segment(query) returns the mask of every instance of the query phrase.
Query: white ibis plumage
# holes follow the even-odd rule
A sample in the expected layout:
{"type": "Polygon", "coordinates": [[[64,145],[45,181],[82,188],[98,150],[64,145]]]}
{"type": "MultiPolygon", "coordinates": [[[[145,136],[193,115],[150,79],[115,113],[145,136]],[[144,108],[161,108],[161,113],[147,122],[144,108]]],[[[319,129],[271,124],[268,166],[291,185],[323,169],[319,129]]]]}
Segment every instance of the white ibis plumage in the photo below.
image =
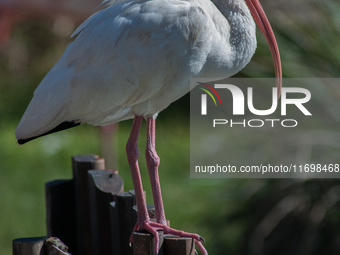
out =
{"type": "Polygon", "coordinates": [[[127,143],[126,150],[136,196],[138,212],[138,221],[136,227],[154,234],[158,248],[157,230],[176,235],[194,238],[203,254],[208,254],[201,243],[202,238],[198,235],[169,228],[166,224],[158,175],[159,158],[155,149],[155,122],[157,114],[189,91],[189,79],[203,77],[226,78],[243,69],[253,56],[256,46],[255,21],[267,39],[273,56],[279,90],[281,86],[281,66],[278,48],[272,29],[258,0],[107,0],[102,3],[101,9],[86,20],[72,35],[75,39],[69,45],[60,59],[42,81],[36,90],[33,97],[16,130],[16,136],[19,145],[41,136],[84,123],[97,126],[102,126],[133,118],[134,120],[130,136],[127,143]],[[152,186],[157,222],[151,222],[148,216],[139,169],[137,141],[143,118],[147,119],[147,134],[146,159],[152,186]]]}

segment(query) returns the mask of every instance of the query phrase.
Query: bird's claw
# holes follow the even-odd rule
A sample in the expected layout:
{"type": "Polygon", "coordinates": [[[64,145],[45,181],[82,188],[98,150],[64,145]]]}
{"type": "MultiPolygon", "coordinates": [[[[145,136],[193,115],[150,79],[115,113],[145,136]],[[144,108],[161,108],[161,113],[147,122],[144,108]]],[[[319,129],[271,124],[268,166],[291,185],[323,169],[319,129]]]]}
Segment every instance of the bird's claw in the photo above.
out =
{"type": "Polygon", "coordinates": [[[205,243],[205,239],[201,236],[199,236],[199,240],[204,243],[205,243]]]}
{"type": "MultiPolygon", "coordinates": [[[[149,221],[145,221],[140,224],[137,222],[135,228],[134,226],[134,231],[141,229],[145,230],[153,235],[155,239],[155,254],[158,254],[159,248],[159,239],[157,231],[161,231],[165,234],[169,234],[181,237],[185,237],[194,239],[195,243],[199,248],[202,254],[204,255],[208,255],[208,254],[202,243],[206,243],[205,242],[204,238],[196,234],[186,232],[179,230],[174,229],[162,224],[154,222],[149,221]]],[[[130,243],[132,242],[132,236],[131,234],[130,243]]],[[[196,250],[195,249],[195,253],[198,254],[196,250]]]]}

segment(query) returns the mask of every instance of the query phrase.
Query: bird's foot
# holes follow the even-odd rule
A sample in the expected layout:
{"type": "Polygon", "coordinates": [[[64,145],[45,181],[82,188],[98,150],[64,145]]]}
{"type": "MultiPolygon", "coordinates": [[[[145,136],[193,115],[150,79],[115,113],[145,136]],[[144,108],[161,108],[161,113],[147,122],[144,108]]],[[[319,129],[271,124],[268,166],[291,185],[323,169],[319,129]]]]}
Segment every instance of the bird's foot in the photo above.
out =
{"type": "MultiPolygon", "coordinates": [[[[208,255],[207,251],[204,247],[202,243],[206,241],[200,236],[196,234],[174,229],[162,224],[150,221],[144,221],[144,222],[140,224],[137,222],[135,228],[134,226],[134,231],[141,229],[145,230],[153,235],[155,239],[155,244],[156,254],[158,254],[159,246],[159,238],[157,232],[157,231],[161,231],[165,234],[169,234],[181,237],[191,238],[194,239],[195,243],[198,247],[203,255],[208,255]]],[[[132,242],[132,236],[131,234],[130,242],[132,242]]]]}

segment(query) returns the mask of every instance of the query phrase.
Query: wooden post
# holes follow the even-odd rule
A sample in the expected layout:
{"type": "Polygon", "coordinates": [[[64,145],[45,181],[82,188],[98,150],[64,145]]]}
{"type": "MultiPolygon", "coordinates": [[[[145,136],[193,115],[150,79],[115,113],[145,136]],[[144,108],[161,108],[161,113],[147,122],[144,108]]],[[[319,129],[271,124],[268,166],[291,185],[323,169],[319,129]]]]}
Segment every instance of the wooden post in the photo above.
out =
{"type": "Polygon", "coordinates": [[[111,223],[114,225],[118,225],[119,233],[119,245],[120,255],[133,255],[132,247],[129,246],[130,237],[131,235],[137,219],[137,215],[135,210],[132,209],[135,204],[135,195],[134,191],[125,192],[120,194],[115,197],[115,209],[116,207],[118,217],[111,223]],[[119,223],[115,222],[115,220],[119,223]]]}
{"type": "Polygon", "coordinates": [[[76,205],[77,231],[78,243],[77,248],[77,253],[80,255],[92,255],[93,253],[92,240],[91,242],[92,234],[92,228],[90,212],[89,186],[88,181],[88,170],[92,170],[94,169],[101,170],[105,170],[104,159],[100,158],[96,155],[80,155],[72,157],[72,164],[75,187],[76,205]]]}
{"type": "MultiPolygon", "coordinates": [[[[104,160],[95,155],[80,155],[72,158],[73,174],[73,180],[60,180],[46,183],[47,229],[48,235],[60,237],[70,248],[70,254],[59,239],[43,237],[17,239],[13,240],[13,255],[72,255],[116,255],[155,255],[155,244],[153,235],[139,231],[133,232],[133,248],[129,246],[130,237],[137,220],[137,210],[134,191],[123,192],[123,181],[116,170],[104,170],[104,160]]],[[[165,235],[159,231],[160,245],[159,255],[195,255],[195,242],[189,238],[181,238],[165,235]]],[[[153,205],[148,205],[148,211],[151,220],[155,221],[155,211],[153,205]]]]}
{"type": "Polygon", "coordinates": [[[112,254],[115,255],[121,255],[120,244],[120,237],[119,226],[118,209],[116,205],[116,195],[115,197],[115,201],[110,203],[110,212],[111,234],[112,254]]]}
{"type": "Polygon", "coordinates": [[[111,231],[110,202],[114,201],[114,194],[118,194],[123,192],[123,182],[122,178],[118,175],[118,171],[112,170],[88,170],[89,178],[89,189],[91,212],[92,231],[92,235],[93,255],[107,255],[112,254],[112,242],[111,231]]]}
{"type": "Polygon", "coordinates": [[[71,255],[68,251],[67,253],[68,248],[65,244],[61,242],[59,238],[53,237],[49,237],[49,238],[46,236],[42,237],[26,238],[17,239],[13,240],[13,255],[71,255]]]}
{"type": "Polygon", "coordinates": [[[47,238],[48,237],[35,237],[33,238],[24,238],[14,239],[12,243],[13,255],[43,255],[44,253],[44,246],[43,248],[44,242],[47,238]]]}
{"type": "Polygon", "coordinates": [[[164,235],[164,254],[167,255],[195,255],[195,243],[193,239],[191,238],[186,238],[169,235],[164,235]]]}
{"type": "Polygon", "coordinates": [[[149,233],[141,231],[134,231],[133,234],[133,254],[136,255],[166,255],[164,254],[163,241],[163,232],[159,231],[156,233],[158,233],[159,241],[159,248],[160,246],[158,253],[155,253],[155,239],[153,235],[149,233]]]}
{"type": "Polygon", "coordinates": [[[45,183],[46,218],[47,232],[47,236],[56,236],[60,238],[65,243],[70,247],[69,251],[74,255],[77,255],[77,241],[75,200],[74,187],[74,180],[58,180],[45,183]]]}

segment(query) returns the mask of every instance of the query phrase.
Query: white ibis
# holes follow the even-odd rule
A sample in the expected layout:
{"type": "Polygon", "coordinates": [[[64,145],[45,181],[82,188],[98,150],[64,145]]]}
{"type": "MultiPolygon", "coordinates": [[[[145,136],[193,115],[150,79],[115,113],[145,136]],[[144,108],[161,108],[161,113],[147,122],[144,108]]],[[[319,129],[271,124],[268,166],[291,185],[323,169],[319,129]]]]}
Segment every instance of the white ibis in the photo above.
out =
{"type": "Polygon", "coordinates": [[[258,0],[106,0],[99,10],[78,27],[72,35],[75,39],[69,45],[59,60],[38,86],[31,101],[16,130],[17,143],[22,144],[35,138],[84,123],[96,126],[102,126],[128,119],[134,118],[131,132],[127,143],[126,150],[136,196],[138,212],[138,219],[135,229],[143,229],[155,235],[157,250],[159,245],[157,230],[180,236],[193,238],[203,254],[207,254],[199,235],[176,230],[167,226],[164,212],[158,173],[159,160],[155,148],[155,122],[157,114],[189,91],[189,79],[203,77],[226,78],[238,72],[252,59],[256,46],[255,21],[267,39],[274,61],[279,92],[281,85],[281,66],[278,48],[272,29],[258,0]],[[149,221],[138,163],[138,154],[137,142],[143,117],[147,122],[146,160],[151,182],[156,213],[157,223],[149,221]]]}

